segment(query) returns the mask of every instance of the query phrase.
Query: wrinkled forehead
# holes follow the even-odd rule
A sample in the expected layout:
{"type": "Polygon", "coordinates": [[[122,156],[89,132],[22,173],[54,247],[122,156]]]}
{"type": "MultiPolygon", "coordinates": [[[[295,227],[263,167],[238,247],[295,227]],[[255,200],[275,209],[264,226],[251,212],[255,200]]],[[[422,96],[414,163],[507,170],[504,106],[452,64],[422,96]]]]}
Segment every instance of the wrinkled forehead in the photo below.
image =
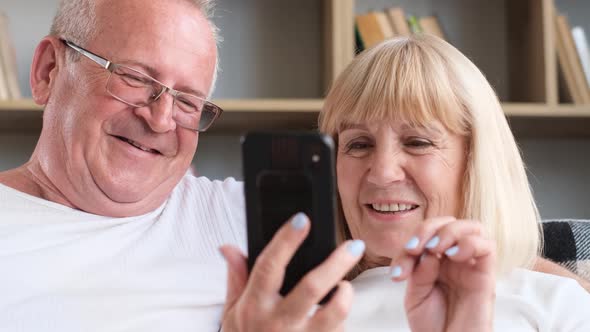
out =
{"type": "Polygon", "coordinates": [[[97,26],[98,32],[92,43],[92,49],[97,50],[114,62],[139,63],[152,70],[149,74],[161,80],[168,76],[182,81],[192,89],[207,93],[215,71],[217,55],[217,48],[212,28],[207,19],[197,6],[186,0],[155,1],[131,0],[122,1],[104,0],[97,9],[97,26]]]}

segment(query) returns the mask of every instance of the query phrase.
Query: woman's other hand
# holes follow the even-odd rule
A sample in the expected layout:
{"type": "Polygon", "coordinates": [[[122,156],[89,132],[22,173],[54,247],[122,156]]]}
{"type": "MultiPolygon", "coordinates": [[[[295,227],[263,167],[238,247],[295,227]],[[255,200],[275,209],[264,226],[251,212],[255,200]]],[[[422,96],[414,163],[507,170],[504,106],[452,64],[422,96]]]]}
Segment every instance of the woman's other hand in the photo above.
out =
{"type": "Polygon", "coordinates": [[[471,220],[457,220],[451,217],[426,220],[417,230],[414,236],[408,240],[403,255],[392,259],[391,278],[396,281],[407,280],[408,284],[405,300],[405,307],[409,323],[413,331],[493,331],[496,277],[495,264],[496,255],[494,242],[483,237],[483,228],[479,222],[471,220]]]}

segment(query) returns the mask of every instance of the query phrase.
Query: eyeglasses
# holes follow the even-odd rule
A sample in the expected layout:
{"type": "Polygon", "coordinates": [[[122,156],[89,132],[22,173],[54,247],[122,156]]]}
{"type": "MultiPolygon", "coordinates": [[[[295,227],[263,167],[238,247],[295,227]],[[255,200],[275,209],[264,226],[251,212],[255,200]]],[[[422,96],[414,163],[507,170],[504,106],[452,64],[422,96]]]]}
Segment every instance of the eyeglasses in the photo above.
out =
{"type": "Polygon", "coordinates": [[[168,93],[173,96],[173,118],[178,125],[188,129],[200,132],[206,131],[221,114],[223,111],[220,107],[206,100],[195,95],[178,91],[166,86],[152,77],[137,70],[120,64],[116,64],[91,52],[84,49],[66,40],[62,40],[66,45],[96,63],[110,72],[106,85],[106,91],[114,98],[132,107],[144,107],[158,100],[164,93],[168,93]]]}

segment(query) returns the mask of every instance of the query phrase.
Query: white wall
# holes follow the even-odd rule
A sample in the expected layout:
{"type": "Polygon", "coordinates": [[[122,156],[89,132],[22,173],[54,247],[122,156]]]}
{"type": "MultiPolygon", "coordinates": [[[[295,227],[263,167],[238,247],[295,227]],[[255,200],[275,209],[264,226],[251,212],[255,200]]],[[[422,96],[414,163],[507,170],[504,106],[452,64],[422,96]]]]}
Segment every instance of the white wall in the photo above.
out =
{"type": "MultiPolygon", "coordinates": [[[[221,0],[217,21],[225,38],[220,50],[222,71],[215,97],[317,97],[321,95],[321,84],[319,80],[321,46],[317,34],[320,30],[317,13],[319,1],[265,0],[248,1],[238,0],[221,0]],[[265,13],[264,19],[273,18],[277,22],[295,20],[294,15],[300,15],[299,21],[312,22],[305,26],[287,27],[292,31],[303,32],[307,45],[294,45],[283,40],[280,44],[280,56],[272,56],[264,46],[268,40],[276,39],[276,32],[261,28],[258,24],[261,13],[265,13]],[[241,20],[239,14],[245,11],[255,20],[241,20]],[[281,66],[282,61],[287,61],[290,66],[281,66]],[[269,66],[252,66],[251,64],[268,64],[269,66]],[[306,82],[301,85],[294,82],[306,82]]],[[[543,217],[548,218],[566,217],[579,218],[590,218],[590,140],[527,139],[519,141],[529,168],[529,174],[543,217]]],[[[51,17],[56,7],[57,0],[2,0],[0,8],[10,16],[17,56],[20,84],[26,97],[31,95],[28,86],[28,70],[35,45],[48,31],[51,17]]],[[[241,178],[241,167],[239,137],[203,134],[201,138],[196,158],[194,162],[200,174],[214,178],[230,176],[241,178]]],[[[27,160],[35,145],[37,135],[8,135],[0,133],[0,170],[16,167],[27,160]]],[[[570,19],[573,24],[585,24],[586,31],[590,32],[586,18],[590,12],[590,2],[557,0],[560,9],[587,7],[582,10],[572,11],[570,19]]]]}

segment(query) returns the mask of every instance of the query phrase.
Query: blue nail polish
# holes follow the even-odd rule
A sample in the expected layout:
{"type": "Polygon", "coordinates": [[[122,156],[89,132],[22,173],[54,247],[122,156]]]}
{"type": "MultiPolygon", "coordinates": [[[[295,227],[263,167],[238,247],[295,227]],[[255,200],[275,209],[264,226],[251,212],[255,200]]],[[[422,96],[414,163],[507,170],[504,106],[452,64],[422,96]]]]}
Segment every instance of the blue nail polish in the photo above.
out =
{"type": "Polygon", "coordinates": [[[445,254],[450,257],[456,255],[458,253],[459,249],[459,247],[457,246],[453,246],[445,251],[445,254]]]}
{"type": "Polygon", "coordinates": [[[291,226],[296,230],[300,230],[304,228],[308,222],[308,218],[307,217],[304,213],[300,212],[296,214],[291,221],[291,226]]]}
{"type": "Polygon", "coordinates": [[[364,241],[360,240],[354,240],[347,244],[347,250],[349,254],[355,257],[357,257],[363,254],[365,249],[365,245],[364,241]]]}
{"type": "Polygon", "coordinates": [[[413,249],[417,248],[417,247],[419,243],[419,239],[415,236],[413,237],[412,237],[406,245],[405,248],[408,249],[413,249]]]}
{"type": "Polygon", "coordinates": [[[425,245],[426,248],[431,249],[435,248],[438,244],[439,244],[440,240],[439,236],[434,236],[436,237],[431,238],[425,245]]]}
{"type": "Polygon", "coordinates": [[[402,273],[402,269],[401,266],[397,265],[392,268],[390,272],[390,277],[392,278],[396,278],[400,277],[402,273]]]}

